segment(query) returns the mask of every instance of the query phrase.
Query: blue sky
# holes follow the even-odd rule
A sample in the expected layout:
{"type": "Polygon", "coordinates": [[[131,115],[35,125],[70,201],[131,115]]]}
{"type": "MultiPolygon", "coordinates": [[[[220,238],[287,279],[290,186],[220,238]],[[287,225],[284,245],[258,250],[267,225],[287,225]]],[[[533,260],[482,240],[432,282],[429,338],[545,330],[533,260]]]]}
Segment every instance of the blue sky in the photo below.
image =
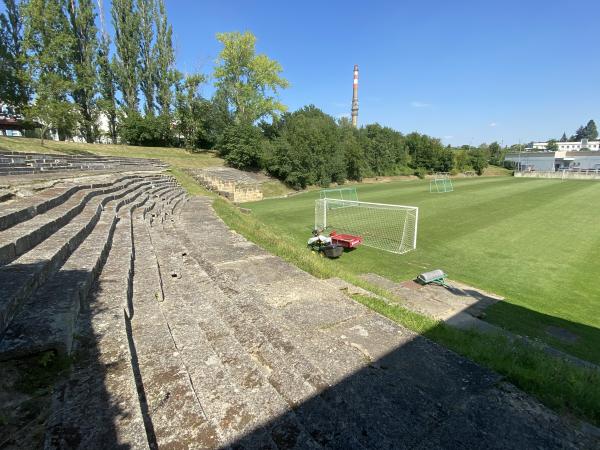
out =
{"type": "MultiPolygon", "coordinates": [[[[359,124],[378,122],[405,132],[418,131],[439,137],[452,145],[498,141],[508,144],[569,134],[592,118],[600,121],[600,32],[598,26],[600,4],[599,0],[443,1],[323,1],[319,2],[253,1],[199,1],[167,0],[167,9],[174,28],[177,51],[177,65],[180,70],[210,72],[220,48],[213,35],[221,31],[252,31],[258,38],[257,50],[279,61],[292,86],[280,96],[292,111],[311,102],[334,116],[348,114],[350,107],[353,64],[360,64],[359,98],[360,106],[359,124]]],[[[211,87],[205,87],[205,94],[211,94],[211,87]]]]}

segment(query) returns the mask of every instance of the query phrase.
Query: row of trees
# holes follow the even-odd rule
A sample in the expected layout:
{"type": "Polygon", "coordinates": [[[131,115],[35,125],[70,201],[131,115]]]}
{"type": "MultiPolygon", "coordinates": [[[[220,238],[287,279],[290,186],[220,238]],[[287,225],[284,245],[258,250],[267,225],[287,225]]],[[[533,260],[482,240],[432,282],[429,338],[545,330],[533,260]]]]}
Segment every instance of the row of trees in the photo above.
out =
{"type": "Polygon", "coordinates": [[[327,185],[331,183],[342,183],[346,180],[360,180],[365,177],[414,174],[421,176],[431,172],[453,172],[473,170],[481,174],[487,165],[491,152],[486,148],[454,148],[442,146],[440,140],[416,132],[405,135],[388,127],[373,123],[356,130],[346,118],[337,121],[314,106],[310,105],[291,113],[286,113],[271,122],[262,122],[257,126],[241,123],[227,128],[218,146],[221,155],[232,166],[243,169],[264,170],[295,188],[303,188],[309,185],[327,185]]]}
{"type": "Polygon", "coordinates": [[[113,37],[106,32],[101,0],[97,5],[91,0],[5,0],[6,14],[1,14],[0,53],[4,76],[11,81],[2,84],[1,98],[21,108],[29,118],[43,124],[42,137],[48,129],[56,131],[61,139],[80,134],[88,143],[101,139],[100,116],[107,126],[104,138],[136,145],[184,146],[190,149],[216,149],[233,167],[266,171],[295,187],[359,179],[372,176],[475,170],[480,173],[490,159],[500,161],[502,151],[497,143],[484,148],[445,148],[438,139],[416,133],[406,135],[374,123],[356,130],[347,119],[337,120],[311,105],[289,114],[278,98],[279,91],[289,86],[281,75],[282,67],[275,61],[255,51],[256,39],[251,33],[218,33],[217,38],[222,45],[212,76],[216,93],[210,98],[204,98],[198,93],[208,78],[202,73],[182,74],[175,69],[171,26],[168,21],[163,0],[112,0],[110,15],[114,31],[113,37]]]}
{"type": "Polygon", "coordinates": [[[42,126],[42,138],[50,130],[57,132],[61,140],[78,134],[88,142],[96,142],[103,138],[115,143],[119,140],[133,144],[156,145],[184,145],[190,148],[214,146],[226,127],[234,123],[252,123],[266,116],[286,111],[275,95],[289,84],[280,76],[281,66],[266,56],[255,53],[255,37],[250,33],[219,33],[216,38],[224,45],[213,74],[216,92],[212,99],[201,98],[198,91],[208,78],[202,73],[183,74],[176,70],[171,26],[168,21],[163,0],[112,0],[110,15],[115,35],[109,36],[104,25],[103,1],[88,0],[4,0],[5,13],[0,14],[0,73],[2,77],[0,100],[8,103],[42,126]],[[105,123],[105,136],[101,136],[100,121],[105,123]]]}

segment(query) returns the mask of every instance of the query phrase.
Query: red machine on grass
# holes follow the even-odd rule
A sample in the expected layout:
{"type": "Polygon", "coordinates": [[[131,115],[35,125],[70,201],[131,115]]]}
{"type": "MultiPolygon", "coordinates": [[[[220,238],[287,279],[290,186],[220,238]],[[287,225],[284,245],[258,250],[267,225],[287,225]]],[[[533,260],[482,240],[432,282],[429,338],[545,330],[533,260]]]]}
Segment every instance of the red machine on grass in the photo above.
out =
{"type": "Polygon", "coordinates": [[[343,247],[351,249],[358,247],[359,245],[363,243],[363,237],[359,236],[347,234],[339,234],[334,230],[329,235],[331,239],[333,244],[343,247]]]}

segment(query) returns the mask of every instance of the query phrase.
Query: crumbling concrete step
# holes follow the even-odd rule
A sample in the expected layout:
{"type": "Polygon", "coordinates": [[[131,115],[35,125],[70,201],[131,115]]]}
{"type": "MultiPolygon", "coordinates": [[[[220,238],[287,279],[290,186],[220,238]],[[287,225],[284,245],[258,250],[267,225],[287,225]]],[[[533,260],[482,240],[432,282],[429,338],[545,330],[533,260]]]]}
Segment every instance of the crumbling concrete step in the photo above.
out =
{"type": "MultiPolygon", "coordinates": [[[[229,303],[231,311],[227,313],[228,321],[246,322],[247,331],[240,331],[246,335],[241,339],[236,335],[245,346],[262,349],[271,347],[281,355],[257,352],[262,360],[271,368],[288,367],[310,384],[320,395],[309,400],[292,398],[289,385],[275,382],[276,387],[287,400],[305,406],[295,410],[302,423],[321,444],[329,447],[344,440],[344,448],[351,448],[393,445],[393,441],[381,434],[377,422],[367,421],[361,411],[363,407],[354,403],[352,397],[342,398],[328,395],[329,389],[352,373],[366,368],[370,363],[360,350],[320,332],[319,326],[325,322],[328,326],[365,313],[365,309],[351,302],[346,308],[339,308],[339,293],[333,289],[329,294],[320,290],[319,282],[313,279],[311,283],[303,283],[298,287],[308,296],[313,296],[321,311],[317,326],[300,331],[299,327],[294,327],[287,318],[277,314],[272,306],[266,304],[259,293],[245,286],[242,290],[212,269],[200,258],[195,247],[196,239],[205,239],[190,231],[191,240],[183,230],[178,230],[180,239],[186,244],[189,252],[220,288],[227,293],[228,299],[223,299],[211,290],[205,293],[221,305],[229,303]],[[342,420],[340,411],[350,410],[354,413],[347,416],[342,420]],[[259,336],[253,338],[256,342],[248,341],[247,335],[259,336]]],[[[370,387],[375,399],[381,390],[377,385],[370,387]]],[[[285,279],[288,290],[296,285],[285,279]]],[[[275,266],[262,269],[277,272],[275,266]]],[[[225,240],[223,249],[229,248],[225,240]]],[[[255,260],[255,265],[263,262],[255,260]]],[[[203,241],[197,247],[203,247],[203,241]]],[[[316,305],[310,305],[314,311],[316,305]]]]}
{"type": "Polygon", "coordinates": [[[82,212],[68,224],[59,230],[32,250],[9,264],[0,268],[0,335],[4,331],[18,310],[21,303],[50,276],[58,270],[66,259],[80,244],[92,230],[99,218],[103,208],[109,201],[118,199],[148,184],[138,184],[108,195],[94,197],[86,206],[82,212]]]}
{"type": "MultiPolygon", "coordinates": [[[[91,189],[104,187],[116,183],[122,182],[128,179],[138,178],[138,175],[128,175],[104,182],[81,183],[75,186],[67,187],[56,187],[47,189],[33,197],[26,198],[19,201],[3,210],[0,214],[0,230],[4,230],[26,220],[30,219],[36,215],[41,214],[63,203],[75,193],[83,189],[91,189]]],[[[158,174],[153,176],[148,176],[149,179],[156,179],[160,177],[158,174]]]]}
{"type": "MultiPolygon", "coordinates": [[[[110,252],[100,275],[77,321],[76,332],[78,336],[74,349],[77,355],[73,369],[68,379],[54,390],[52,411],[46,429],[44,449],[77,448],[95,450],[114,448],[149,449],[149,440],[144,423],[138,390],[135,380],[125,322],[125,309],[132,278],[131,266],[132,254],[130,231],[126,220],[120,220],[117,224],[110,252]]],[[[119,214],[126,217],[129,209],[119,214]]]]}
{"type": "Polygon", "coordinates": [[[95,196],[111,193],[127,187],[143,180],[142,178],[132,178],[119,183],[108,183],[104,186],[80,190],[62,204],[23,223],[19,226],[0,232],[0,265],[8,263],[37,245],[68,222],[82,211],[88,201],[95,196]]]}
{"type": "Polygon", "coordinates": [[[196,394],[184,359],[173,338],[169,324],[161,311],[162,290],[155,258],[150,249],[151,244],[144,229],[144,233],[134,233],[135,256],[132,304],[130,308],[131,332],[149,413],[147,420],[151,422],[156,442],[159,448],[216,448],[220,446],[221,440],[216,431],[214,424],[207,418],[196,394]]]}
{"type": "MultiPolygon", "coordinates": [[[[80,309],[108,253],[117,221],[116,213],[121,207],[134,201],[144,192],[140,189],[129,194],[125,197],[110,203],[101,216],[97,224],[86,240],[75,250],[55,275],[29,298],[7,328],[0,343],[0,359],[11,359],[48,350],[53,350],[60,354],[69,354],[71,350],[74,324],[80,309]]],[[[139,203],[145,202],[146,196],[139,203]]]]}
{"type": "MultiPolygon", "coordinates": [[[[179,350],[185,354],[185,360],[197,394],[207,414],[218,426],[219,433],[227,443],[235,442],[257,426],[267,424],[270,419],[285,415],[290,407],[267,380],[263,370],[235,338],[232,331],[226,323],[222,322],[215,310],[211,307],[210,292],[201,281],[210,281],[197,266],[180,266],[177,261],[178,246],[174,237],[169,238],[158,224],[150,229],[163,276],[165,299],[160,306],[167,320],[179,350]]],[[[288,448],[310,448],[316,445],[314,441],[291,415],[286,420],[276,421],[263,433],[252,436],[254,445],[283,439],[290,444],[288,448]]],[[[136,237],[142,233],[137,226],[136,237]]]]}

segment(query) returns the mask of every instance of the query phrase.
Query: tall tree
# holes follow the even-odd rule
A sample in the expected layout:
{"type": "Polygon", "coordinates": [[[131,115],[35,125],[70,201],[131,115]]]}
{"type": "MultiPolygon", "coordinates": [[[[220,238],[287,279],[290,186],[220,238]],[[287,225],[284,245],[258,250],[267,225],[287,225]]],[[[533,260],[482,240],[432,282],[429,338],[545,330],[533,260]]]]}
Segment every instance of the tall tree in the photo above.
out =
{"type": "Polygon", "coordinates": [[[4,0],[5,8],[5,13],[0,13],[0,78],[2,81],[0,84],[0,98],[18,108],[25,106],[28,102],[29,98],[29,92],[26,73],[24,65],[25,61],[25,55],[23,49],[23,33],[22,4],[13,0],[4,0]]]}
{"type": "Polygon", "coordinates": [[[256,37],[251,33],[228,32],[230,33],[217,33],[216,38],[224,45],[217,59],[214,71],[215,85],[218,90],[222,92],[233,111],[236,122],[252,123],[268,115],[273,116],[280,112],[285,112],[286,108],[276,97],[279,90],[288,87],[289,83],[280,75],[282,68],[280,64],[263,54],[255,54],[256,37]]]}
{"type": "Polygon", "coordinates": [[[144,97],[144,110],[147,115],[154,115],[155,68],[155,58],[153,45],[154,37],[154,26],[155,9],[154,0],[137,0],[137,12],[139,19],[139,75],[140,89],[144,97]]]}
{"type": "Polygon", "coordinates": [[[140,46],[139,17],[134,4],[134,0],[112,0],[112,19],[115,32],[114,42],[116,51],[115,68],[115,73],[118,87],[121,92],[123,104],[127,112],[133,112],[138,110],[139,63],[140,46]]]}
{"type": "Polygon", "coordinates": [[[501,165],[503,158],[503,152],[502,148],[500,144],[496,142],[492,142],[489,146],[488,149],[490,156],[490,163],[497,165],[501,165]]]}
{"type": "Polygon", "coordinates": [[[585,137],[589,140],[596,140],[598,137],[598,131],[595,123],[594,120],[590,120],[587,124],[585,128],[585,137]]]}
{"type": "Polygon", "coordinates": [[[172,27],[168,22],[164,0],[156,0],[155,19],[156,36],[155,53],[155,76],[154,80],[156,89],[156,101],[160,109],[161,115],[169,115],[173,98],[171,88],[177,81],[177,76],[173,66],[175,62],[174,50],[172,40],[172,27]]]}
{"type": "Polygon", "coordinates": [[[594,140],[598,138],[598,133],[596,125],[594,120],[590,120],[586,126],[582,126],[578,128],[575,134],[572,138],[572,140],[579,141],[583,139],[594,140]]]}
{"type": "Polygon", "coordinates": [[[200,74],[186,75],[176,87],[176,101],[175,116],[177,124],[177,130],[184,140],[184,146],[189,149],[195,148],[199,135],[202,131],[202,127],[201,116],[203,104],[203,99],[199,96],[198,91],[199,86],[205,81],[205,77],[200,74]]]}
{"type": "Polygon", "coordinates": [[[100,98],[98,102],[99,107],[106,118],[108,129],[108,136],[113,144],[117,143],[117,114],[116,91],[116,80],[114,67],[115,65],[114,61],[111,61],[109,51],[110,41],[108,36],[104,32],[99,45],[97,57],[100,98]]]}
{"type": "Polygon", "coordinates": [[[96,58],[98,47],[97,29],[95,23],[96,14],[92,0],[70,0],[68,6],[69,16],[74,43],[73,52],[74,82],[72,96],[79,109],[79,131],[88,143],[94,143],[98,136],[98,114],[96,98],[97,90],[97,73],[96,58]]]}
{"type": "Polygon", "coordinates": [[[565,132],[563,132],[563,134],[561,138],[560,137],[560,142],[567,142],[568,140],[568,139],[565,132]]]}
{"type": "Polygon", "coordinates": [[[72,50],[75,44],[66,13],[66,5],[64,0],[29,0],[23,12],[24,22],[24,43],[27,51],[29,76],[36,95],[34,102],[30,109],[31,116],[37,119],[43,125],[41,137],[43,142],[45,134],[48,129],[56,129],[61,140],[70,135],[78,119],[75,109],[69,98],[69,93],[73,92],[74,82],[74,70],[72,62],[72,50]]]}

